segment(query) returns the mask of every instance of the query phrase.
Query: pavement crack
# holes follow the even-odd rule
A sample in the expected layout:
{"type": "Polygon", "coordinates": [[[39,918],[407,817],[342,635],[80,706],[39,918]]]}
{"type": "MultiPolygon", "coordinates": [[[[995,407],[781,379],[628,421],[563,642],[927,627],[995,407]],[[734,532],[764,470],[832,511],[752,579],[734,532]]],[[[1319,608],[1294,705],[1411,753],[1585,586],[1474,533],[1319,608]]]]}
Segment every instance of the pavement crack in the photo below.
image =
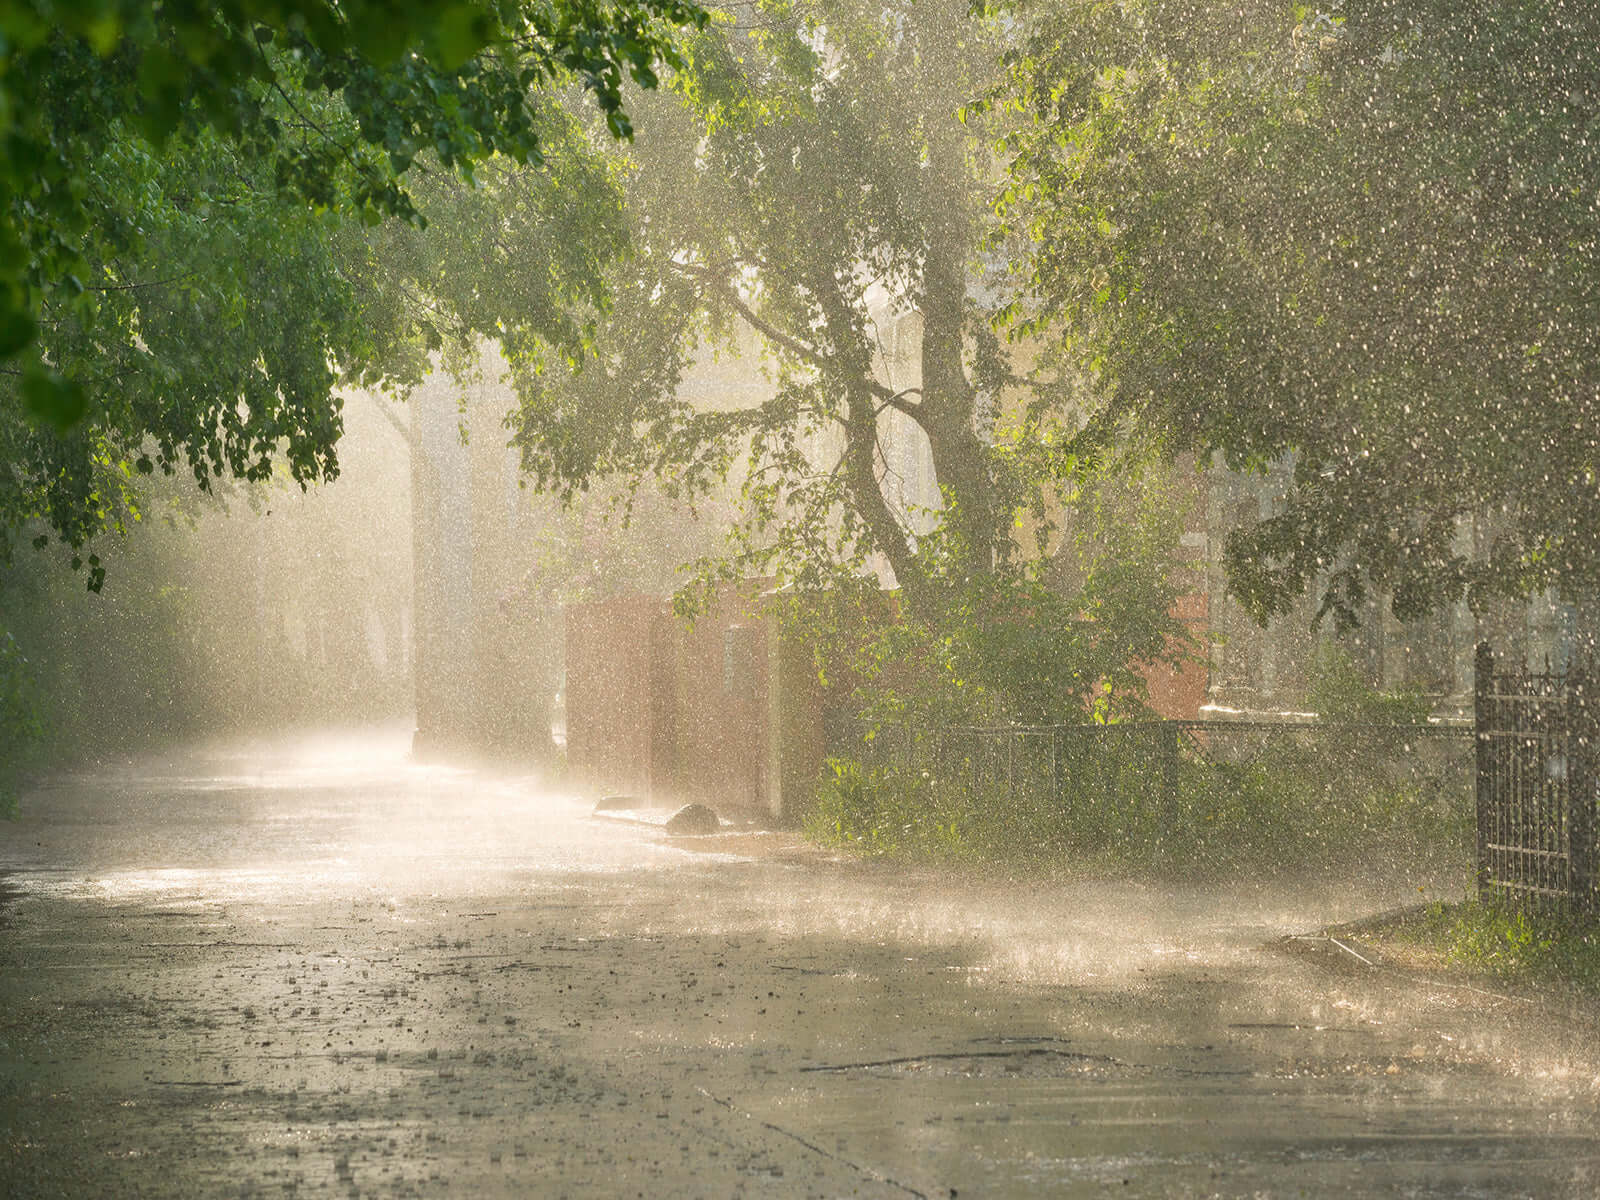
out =
{"type": "Polygon", "coordinates": [[[972,1042],[979,1044],[1020,1045],[1042,1045],[1046,1044],[1069,1045],[1072,1040],[1054,1035],[992,1035],[972,1038],[972,1042]]]}
{"type": "Polygon", "coordinates": [[[146,948],[242,948],[265,949],[302,949],[301,943],[275,943],[226,940],[216,940],[204,942],[146,942],[141,944],[146,948]]]}
{"type": "Polygon", "coordinates": [[[840,1164],[868,1178],[922,1200],[931,1200],[927,1194],[864,1164],[859,1163],[829,1151],[804,1137],[737,1107],[730,1100],[717,1096],[703,1087],[696,1087],[698,1092],[712,1102],[732,1113],[793,1141],[815,1154],[840,1164]]]}
{"type": "Polygon", "coordinates": [[[938,1061],[957,1061],[979,1059],[1004,1059],[1034,1057],[1055,1057],[1083,1061],[1094,1061],[1119,1066],[1128,1065],[1112,1056],[1065,1050],[1046,1046],[1030,1045],[1011,1050],[986,1050],[927,1053],[863,1062],[803,1066],[799,1071],[811,1073],[839,1073],[938,1061]]]}

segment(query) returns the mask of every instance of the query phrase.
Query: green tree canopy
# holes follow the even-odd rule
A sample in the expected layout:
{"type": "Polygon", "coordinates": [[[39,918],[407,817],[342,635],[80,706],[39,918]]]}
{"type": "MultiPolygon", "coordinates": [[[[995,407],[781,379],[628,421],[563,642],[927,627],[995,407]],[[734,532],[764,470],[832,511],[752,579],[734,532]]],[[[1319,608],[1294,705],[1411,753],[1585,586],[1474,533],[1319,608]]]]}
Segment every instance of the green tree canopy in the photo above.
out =
{"type": "MultiPolygon", "coordinates": [[[[477,0],[453,4],[259,0],[151,5],[119,0],[60,5],[39,0],[0,3],[0,450],[0,557],[26,522],[41,522],[76,552],[130,510],[129,481],[142,471],[190,469],[202,488],[221,472],[259,479],[280,449],[295,480],[309,483],[336,471],[340,377],[372,383],[414,372],[416,339],[438,340],[437,307],[470,325],[479,316],[428,293],[443,276],[407,280],[360,231],[388,220],[422,226],[418,186],[458,206],[468,202],[446,180],[485,168],[517,183],[525,203],[506,238],[534,258],[522,265],[543,283],[520,300],[556,311],[578,291],[599,303],[597,264],[618,245],[602,225],[594,240],[538,238],[528,231],[543,218],[615,204],[615,192],[583,164],[593,156],[583,129],[561,113],[554,97],[575,80],[595,96],[613,136],[631,130],[620,106],[623,80],[653,86],[655,64],[673,55],[666,29],[704,17],[683,0],[535,3],[477,0]]],[[[557,315],[542,317],[547,334],[569,333],[557,315]]]]}
{"type": "MultiPolygon", "coordinates": [[[[709,579],[770,575],[784,588],[837,606],[852,636],[883,615],[873,565],[887,563],[901,592],[905,632],[960,696],[995,698],[966,711],[1047,719],[1046,691],[1065,712],[1115,670],[1170,653],[1168,559],[1158,553],[1142,563],[1144,619],[1135,635],[1120,604],[1139,590],[1110,586],[1104,572],[1085,590],[1059,597],[1043,586],[1043,557],[1055,544],[1048,502],[1080,486],[1069,461],[1052,452],[1063,425],[1060,388],[992,334],[999,269],[980,252],[994,220],[986,205],[992,164],[982,127],[962,119],[966,104],[998,80],[1004,31],[954,0],[877,4],[764,0],[730,10],[684,41],[683,62],[658,95],[630,104],[639,125],[625,181],[633,251],[614,271],[609,312],[597,313],[595,350],[576,371],[533,345],[510,354],[522,401],[514,423],[527,468],[541,486],[571,495],[606,475],[657,476],[689,501],[730,476],[743,488],[730,555],[707,565],[709,579]],[[712,351],[742,354],[746,384],[715,395],[691,395],[712,351]],[[1051,687],[1022,687],[1023,663],[1051,687]],[[912,486],[926,464],[933,486],[912,486]]],[[[882,645],[884,659],[910,656],[904,638],[882,645]]]]}
{"type": "Polygon", "coordinates": [[[1004,553],[1010,517],[996,491],[999,456],[978,435],[983,403],[965,340],[983,328],[966,287],[984,217],[973,156],[981,148],[957,117],[962,104],[995,65],[993,32],[968,19],[964,6],[942,1],[868,8],[847,1],[819,6],[767,3],[729,15],[688,41],[669,96],[641,105],[630,187],[636,254],[619,274],[602,357],[571,376],[538,359],[525,362],[520,432],[530,468],[546,485],[568,489],[606,472],[670,474],[689,493],[742,460],[748,468],[742,569],[815,577],[882,553],[909,594],[920,595],[939,571],[989,570],[1004,553]],[[909,419],[930,450],[940,487],[961,536],[960,561],[941,565],[920,550],[913,522],[885,496],[880,433],[888,411],[909,419]],[[683,369],[701,346],[725,337],[758,345],[774,381],[762,402],[705,411],[676,395],[683,369]],[[888,376],[882,351],[888,321],[918,313],[913,388],[888,376]]]}
{"type": "Polygon", "coordinates": [[[1263,620],[1320,586],[1324,612],[1352,620],[1374,587],[1387,589],[1403,618],[1457,598],[1557,588],[1572,597],[1600,586],[1600,261],[1600,90],[1600,10],[1568,1],[1347,0],[1325,12],[1273,1],[1215,9],[1148,0],[1136,4],[1017,7],[1012,85],[1001,93],[1031,118],[1012,140],[1002,213],[1025,252],[1029,297],[1011,313],[1024,331],[1052,330],[1054,346],[1093,377],[1104,406],[1086,442],[1131,422],[1176,449],[1196,450],[1248,470],[1292,454],[1293,481],[1272,514],[1229,537],[1229,585],[1263,620]]]}

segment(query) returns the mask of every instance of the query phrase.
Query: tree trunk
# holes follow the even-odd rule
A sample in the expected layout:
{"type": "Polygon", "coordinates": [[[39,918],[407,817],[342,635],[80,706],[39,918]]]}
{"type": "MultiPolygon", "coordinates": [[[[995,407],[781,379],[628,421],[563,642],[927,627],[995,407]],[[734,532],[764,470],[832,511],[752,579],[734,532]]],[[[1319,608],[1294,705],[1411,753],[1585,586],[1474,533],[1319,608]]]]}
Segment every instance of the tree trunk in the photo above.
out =
{"type": "Polygon", "coordinates": [[[824,386],[840,387],[846,399],[844,477],[856,511],[876,548],[885,556],[909,602],[919,606],[927,590],[909,535],[894,516],[884,496],[877,466],[878,428],[878,404],[873,392],[873,360],[852,309],[842,294],[836,276],[813,279],[811,286],[823,319],[827,359],[833,369],[824,371],[824,386]]]}
{"type": "Polygon", "coordinates": [[[1000,542],[996,495],[988,464],[988,450],[975,429],[977,397],[965,371],[963,329],[966,292],[964,257],[936,243],[930,251],[923,279],[922,400],[914,415],[928,437],[936,476],[950,510],[948,515],[969,572],[985,573],[993,569],[1000,542]]]}

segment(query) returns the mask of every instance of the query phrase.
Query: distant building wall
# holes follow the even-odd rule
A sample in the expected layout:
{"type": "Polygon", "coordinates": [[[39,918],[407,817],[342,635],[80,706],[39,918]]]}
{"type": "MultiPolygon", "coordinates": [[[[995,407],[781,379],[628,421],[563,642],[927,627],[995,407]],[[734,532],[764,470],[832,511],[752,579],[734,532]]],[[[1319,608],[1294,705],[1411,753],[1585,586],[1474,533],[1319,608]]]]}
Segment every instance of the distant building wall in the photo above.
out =
{"type": "Polygon", "coordinates": [[[648,796],[671,787],[673,741],[672,684],[673,668],[670,615],[664,602],[654,597],[627,596],[568,606],[565,614],[567,742],[568,767],[584,782],[606,791],[648,796]]]}
{"type": "Polygon", "coordinates": [[[762,614],[756,587],[724,591],[712,609],[676,632],[676,786],[680,798],[744,812],[771,812],[768,752],[770,691],[769,640],[777,635],[772,622],[762,614]]]}
{"type": "Polygon", "coordinates": [[[1207,701],[1212,681],[1211,666],[1207,652],[1214,609],[1210,592],[1208,565],[1210,498],[1206,481],[1190,457],[1180,461],[1178,502],[1184,505],[1184,526],[1179,545],[1179,560],[1172,577],[1180,593],[1170,614],[1185,625],[1196,644],[1193,655],[1174,667],[1159,663],[1146,666],[1147,703],[1157,716],[1171,720],[1195,720],[1207,701]]]}
{"type": "Polygon", "coordinates": [[[664,601],[637,595],[567,607],[567,707],[568,765],[576,777],[595,789],[641,795],[659,804],[701,802],[727,814],[789,819],[811,795],[825,755],[825,713],[828,697],[818,680],[810,649],[785,637],[759,582],[729,588],[690,626],[673,619],[664,601]]]}
{"type": "Polygon", "coordinates": [[[1208,699],[1211,670],[1205,654],[1205,640],[1208,635],[1207,620],[1207,597],[1203,594],[1181,596],[1173,612],[1189,629],[1197,644],[1194,654],[1174,667],[1159,663],[1147,665],[1143,671],[1147,688],[1147,703],[1157,717],[1167,720],[1196,720],[1208,699]]]}
{"type": "MultiPolygon", "coordinates": [[[[1274,514],[1291,482],[1292,461],[1287,457],[1262,474],[1209,471],[1205,534],[1208,561],[1209,629],[1213,637],[1208,704],[1213,712],[1239,710],[1266,713],[1306,709],[1320,654],[1336,649],[1355,664],[1371,687],[1382,690],[1415,689],[1434,698],[1439,712],[1462,711],[1471,703],[1474,645],[1486,638],[1510,658],[1538,670],[1547,659],[1558,667],[1590,646],[1580,631],[1596,627],[1579,609],[1547,594],[1523,599],[1491,599],[1474,613],[1463,601],[1404,624],[1392,615],[1388,596],[1374,590],[1359,615],[1359,628],[1337,636],[1328,621],[1315,628],[1320,589],[1314,584],[1292,610],[1263,628],[1228,593],[1222,553],[1229,532],[1274,514]]],[[[1492,522],[1464,519],[1458,533],[1458,553],[1480,559],[1487,554],[1492,522]]]]}

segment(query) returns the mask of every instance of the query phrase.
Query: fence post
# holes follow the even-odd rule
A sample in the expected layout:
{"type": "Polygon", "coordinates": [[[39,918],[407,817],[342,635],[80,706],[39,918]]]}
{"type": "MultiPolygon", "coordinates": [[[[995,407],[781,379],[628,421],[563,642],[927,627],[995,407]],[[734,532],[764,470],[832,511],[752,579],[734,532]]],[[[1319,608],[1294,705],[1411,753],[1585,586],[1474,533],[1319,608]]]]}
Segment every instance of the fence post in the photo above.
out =
{"type": "Polygon", "coordinates": [[[1571,896],[1579,913],[1591,913],[1595,907],[1595,780],[1593,770],[1593,753],[1595,726],[1594,711],[1590,703],[1591,681],[1587,666],[1574,665],[1568,673],[1567,718],[1567,770],[1571,896]]]}
{"type": "Polygon", "coordinates": [[[1493,691],[1494,657],[1489,642],[1483,641],[1476,646],[1474,686],[1475,748],[1476,780],[1475,793],[1477,892],[1481,899],[1488,889],[1490,868],[1488,846],[1492,817],[1494,775],[1492,731],[1493,727],[1494,695],[1493,691]]]}

